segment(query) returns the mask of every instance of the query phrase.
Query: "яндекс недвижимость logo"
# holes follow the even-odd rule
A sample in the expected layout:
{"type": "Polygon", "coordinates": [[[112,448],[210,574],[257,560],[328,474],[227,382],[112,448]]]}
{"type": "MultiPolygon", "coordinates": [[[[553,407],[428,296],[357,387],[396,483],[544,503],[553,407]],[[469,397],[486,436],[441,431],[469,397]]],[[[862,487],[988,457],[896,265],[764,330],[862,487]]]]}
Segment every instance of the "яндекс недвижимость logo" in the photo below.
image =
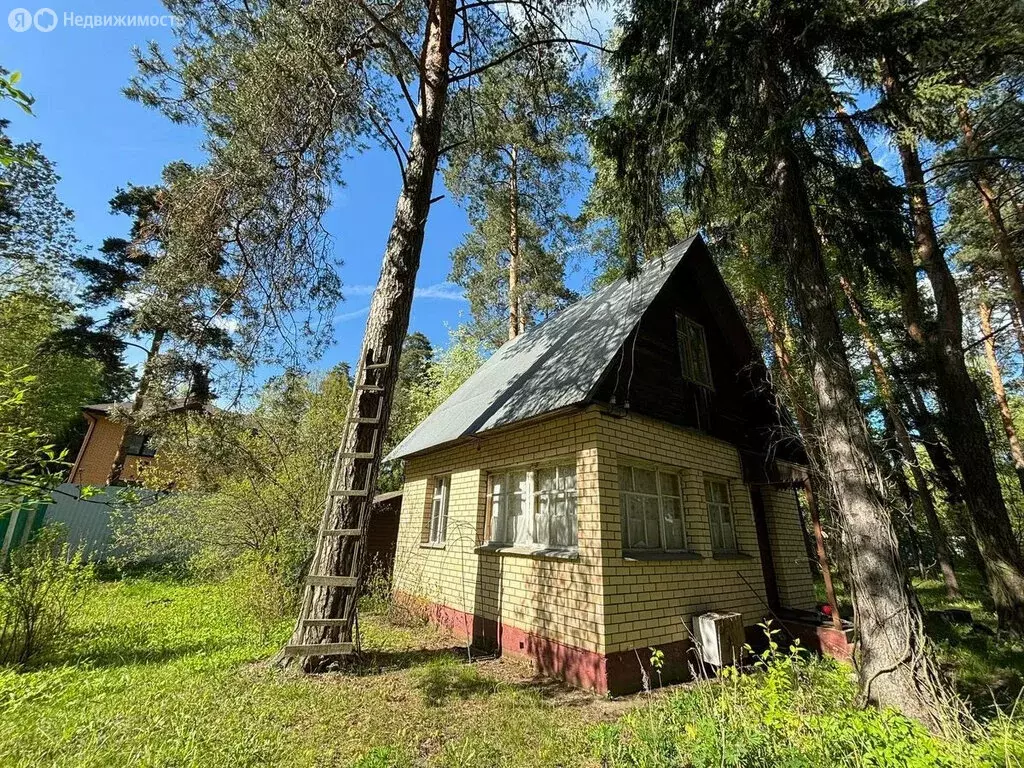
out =
{"type": "Polygon", "coordinates": [[[40,8],[34,13],[24,8],[15,8],[8,13],[8,23],[11,29],[16,32],[25,32],[34,26],[38,31],[45,32],[52,31],[57,25],[58,21],[56,12],[49,8],[40,8]]]}

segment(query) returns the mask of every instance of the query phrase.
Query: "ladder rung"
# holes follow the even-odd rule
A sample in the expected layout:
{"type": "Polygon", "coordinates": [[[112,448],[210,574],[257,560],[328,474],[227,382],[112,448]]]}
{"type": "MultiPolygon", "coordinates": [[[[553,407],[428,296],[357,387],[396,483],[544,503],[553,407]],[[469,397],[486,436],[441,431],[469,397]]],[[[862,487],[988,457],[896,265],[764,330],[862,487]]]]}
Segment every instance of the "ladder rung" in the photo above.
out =
{"type": "Polygon", "coordinates": [[[289,645],[284,648],[284,654],[291,656],[319,656],[342,655],[352,654],[354,647],[354,643],[324,643],[320,644],[289,645]]]}
{"type": "Polygon", "coordinates": [[[356,383],[354,389],[359,390],[374,393],[384,392],[384,387],[376,384],[356,383]]]}
{"type": "Polygon", "coordinates": [[[350,620],[343,618],[333,618],[329,619],[318,619],[304,620],[302,623],[304,627],[323,627],[344,626],[348,624],[350,620]]]}
{"type": "Polygon", "coordinates": [[[359,459],[372,459],[376,455],[372,452],[342,452],[340,455],[341,458],[359,459]]]}
{"type": "Polygon", "coordinates": [[[364,365],[363,368],[365,370],[378,370],[386,368],[390,364],[388,359],[384,361],[376,363],[369,363],[364,365]]]}
{"type": "Polygon", "coordinates": [[[345,587],[354,588],[357,584],[357,578],[350,576],[310,575],[306,580],[306,586],[322,586],[345,587]]]}
{"type": "Polygon", "coordinates": [[[356,537],[362,535],[362,529],[358,528],[344,528],[342,529],[326,529],[322,532],[326,535],[345,537],[356,537]]]}
{"type": "Polygon", "coordinates": [[[329,495],[333,497],[364,497],[368,496],[368,489],[340,489],[330,491],[329,495]]]}
{"type": "Polygon", "coordinates": [[[379,424],[379,418],[374,416],[375,417],[351,417],[348,419],[349,423],[360,424],[379,424]]]}

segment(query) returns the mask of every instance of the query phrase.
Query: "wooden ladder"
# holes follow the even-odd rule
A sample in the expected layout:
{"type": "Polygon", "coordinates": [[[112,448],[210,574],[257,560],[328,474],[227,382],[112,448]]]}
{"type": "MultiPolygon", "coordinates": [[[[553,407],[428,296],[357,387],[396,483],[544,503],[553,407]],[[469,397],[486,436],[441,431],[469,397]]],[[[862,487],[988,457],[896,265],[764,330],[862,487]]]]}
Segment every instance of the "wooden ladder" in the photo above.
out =
{"type": "Polygon", "coordinates": [[[370,485],[370,471],[385,426],[382,422],[383,398],[377,399],[376,414],[361,417],[355,408],[360,391],[377,397],[384,393],[384,388],[379,382],[381,373],[389,366],[392,348],[388,345],[382,361],[360,360],[354,379],[353,389],[346,416],[343,437],[335,457],[324,512],[318,532],[309,574],[305,581],[296,634],[303,642],[285,646],[281,654],[287,657],[342,656],[359,652],[358,622],[358,603],[367,525],[369,521],[374,489],[370,485]],[[311,619],[310,615],[317,589],[340,590],[337,615],[326,618],[311,619]],[[348,572],[344,574],[325,574],[315,572],[324,568],[328,556],[327,543],[343,538],[340,560],[349,562],[348,572]],[[351,637],[353,642],[306,642],[307,630],[338,627],[338,637],[351,637]],[[351,498],[358,499],[358,515],[354,527],[335,527],[343,514],[340,509],[351,498]],[[358,461],[369,461],[360,487],[350,487],[350,479],[355,484],[356,474],[352,465],[358,461]],[[362,429],[371,432],[368,450],[359,450],[362,429]],[[351,430],[356,430],[357,438],[350,442],[351,430]],[[345,545],[352,548],[347,555],[344,551],[345,545]]]}

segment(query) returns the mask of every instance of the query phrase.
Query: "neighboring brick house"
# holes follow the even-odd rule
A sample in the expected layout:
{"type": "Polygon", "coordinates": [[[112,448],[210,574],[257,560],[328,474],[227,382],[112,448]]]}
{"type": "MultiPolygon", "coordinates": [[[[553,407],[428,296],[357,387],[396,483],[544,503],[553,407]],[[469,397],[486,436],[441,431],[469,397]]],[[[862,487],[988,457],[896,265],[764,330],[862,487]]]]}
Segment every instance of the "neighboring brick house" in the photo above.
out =
{"type": "MultiPolygon", "coordinates": [[[[128,409],[131,404],[126,402],[88,405],[83,408],[83,414],[88,422],[87,431],[69,476],[70,483],[98,486],[106,485],[108,476],[124,433],[124,426],[110,417],[115,409],[128,409]]],[[[119,482],[129,482],[137,478],[140,467],[154,459],[155,450],[146,434],[132,435],[127,446],[128,453],[119,482]]]]}
{"type": "Polygon", "coordinates": [[[666,652],[666,676],[678,679],[686,675],[693,616],[710,611],[739,611],[749,631],[766,616],[815,608],[815,597],[796,494],[807,460],[784,413],[779,412],[760,356],[702,239],[694,237],[647,264],[635,281],[618,280],[500,348],[461,388],[416,428],[388,457],[405,459],[405,483],[394,577],[396,593],[479,645],[532,656],[539,671],[600,691],[636,691],[652,645],[666,652]]]}
{"type": "MultiPolygon", "coordinates": [[[[105,485],[125,430],[124,425],[114,418],[114,411],[126,412],[131,406],[131,402],[121,402],[89,405],[83,408],[83,413],[88,423],[87,431],[70,473],[68,482],[98,486],[105,485]]],[[[155,461],[156,449],[152,436],[144,432],[138,432],[129,436],[126,446],[127,455],[117,483],[128,483],[138,479],[140,468],[155,461]]],[[[191,407],[196,409],[200,406],[189,406],[183,400],[174,402],[165,409],[168,414],[183,413],[191,407]]],[[[217,409],[208,405],[203,408],[213,414],[217,409]]]]}

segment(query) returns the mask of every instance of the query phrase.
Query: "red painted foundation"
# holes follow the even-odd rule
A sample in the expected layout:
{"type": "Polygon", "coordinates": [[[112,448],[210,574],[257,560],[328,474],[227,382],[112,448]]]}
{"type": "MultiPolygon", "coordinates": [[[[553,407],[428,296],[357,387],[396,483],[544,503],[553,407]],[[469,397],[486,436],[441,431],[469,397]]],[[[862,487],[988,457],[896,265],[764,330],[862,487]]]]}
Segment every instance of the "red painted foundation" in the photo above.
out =
{"type": "MultiPolygon", "coordinates": [[[[409,609],[422,614],[431,622],[464,639],[472,639],[473,647],[526,657],[533,661],[538,674],[563,680],[572,685],[603,693],[618,695],[636,692],[643,688],[645,675],[652,675],[649,649],[645,647],[630,651],[602,654],[555,641],[494,620],[469,614],[447,606],[425,602],[415,597],[399,593],[395,598],[404,602],[409,609]]],[[[687,640],[658,646],[665,656],[661,682],[668,683],[689,679],[689,664],[694,659],[686,653],[692,646],[687,640]]]]}
{"type": "MultiPolygon", "coordinates": [[[[466,613],[444,605],[431,603],[404,593],[397,593],[394,598],[404,603],[408,611],[424,616],[430,622],[447,630],[457,637],[471,641],[475,648],[526,657],[533,661],[538,674],[563,680],[572,685],[603,693],[622,695],[643,690],[645,677],[655,685],[682,682],[691,679],[691,666],[700,665],[690,641],[683,640],[657,646],[665,655],[660,682],[650,667],[650,649],[645,646],[633,650],[602,654],[555,641],[494,620],[466,613]]],[[[830,626],[820,626],[794,621],[785,621],[786,629],[801,640],[803,647],[846,661],[850,660],[853,648],[846,635],[830,626]]],[[[763,633],[757,626],[747,627],[747,640],[756,650],[764,641],[763,633]]]]}

